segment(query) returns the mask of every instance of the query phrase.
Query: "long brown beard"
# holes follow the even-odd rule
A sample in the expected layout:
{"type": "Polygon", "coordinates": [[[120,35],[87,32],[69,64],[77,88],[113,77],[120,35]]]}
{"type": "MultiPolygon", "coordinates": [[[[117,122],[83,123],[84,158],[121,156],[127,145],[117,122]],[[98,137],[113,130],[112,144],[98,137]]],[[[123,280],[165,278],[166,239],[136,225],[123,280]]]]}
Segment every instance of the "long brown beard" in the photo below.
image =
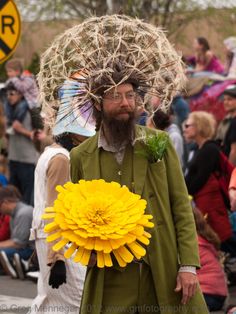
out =
{"type": "Polygon", "coordinates": [[[133,141],[135,134],[135,119],[136,115],[135,112],[129,112],[129,119],[127,120],[118,120],[114,117],[108,115],[103,112],[102,113],[102,118],[103,126],[105,133],[109,131],[109,142],[113,145],[117,147],[124,143],[130,143],[133,141]]]}

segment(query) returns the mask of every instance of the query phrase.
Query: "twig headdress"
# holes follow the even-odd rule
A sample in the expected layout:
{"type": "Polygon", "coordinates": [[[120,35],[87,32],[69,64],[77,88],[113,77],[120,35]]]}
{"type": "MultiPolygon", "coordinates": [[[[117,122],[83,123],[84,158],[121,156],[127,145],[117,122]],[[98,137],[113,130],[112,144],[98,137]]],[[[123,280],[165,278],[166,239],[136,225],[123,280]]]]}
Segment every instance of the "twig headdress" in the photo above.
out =
{"type": "Polygon", "coordinates": [[[103,93],[125,82],[129,82],[135,85],[138,91],[144,95],[144,103],[146,103],[151,95],[159,96],[163,108],[168,108],[172,98],[182,87],[185,81],[184,71],[181,59],[166,37],[163,30],[140,20],[122,15],[109,15],[111,16],[91,17],[80,24],[69,29],[55,39],[51,46],[42,56],[40,70],[38,77],[40,92],[40,99],[49,124],[54,125],[57,111],[61,105],[67,105],[65,116],[72,111],[77,115],[86,113],[87,121],[91,118],[93,104],[100,101],[103,93]]]}

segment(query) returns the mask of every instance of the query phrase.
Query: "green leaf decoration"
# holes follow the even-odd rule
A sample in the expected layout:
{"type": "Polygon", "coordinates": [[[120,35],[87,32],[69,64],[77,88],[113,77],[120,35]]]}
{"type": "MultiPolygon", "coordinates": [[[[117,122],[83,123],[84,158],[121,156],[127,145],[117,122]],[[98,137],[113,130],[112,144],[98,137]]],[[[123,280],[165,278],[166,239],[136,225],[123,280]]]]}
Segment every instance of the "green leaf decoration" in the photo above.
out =
{"type": "Polygon", "coordinates": [[[154,163],[159,161],[162,160],[164,154],[167,147],[169,143],[169,138],[167,134],[165,133],[160,133],[156,135],[149,135],[141,139],[144,144],[144,149],[142,150],[138,150],[137,153],[147,158],[150,163],[154,163]]]}

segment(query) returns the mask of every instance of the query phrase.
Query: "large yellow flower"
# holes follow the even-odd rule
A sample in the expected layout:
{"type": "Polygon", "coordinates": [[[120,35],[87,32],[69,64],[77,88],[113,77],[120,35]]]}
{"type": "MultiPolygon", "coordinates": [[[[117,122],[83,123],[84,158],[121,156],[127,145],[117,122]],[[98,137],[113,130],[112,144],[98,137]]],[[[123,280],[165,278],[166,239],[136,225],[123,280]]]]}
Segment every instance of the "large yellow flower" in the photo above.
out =
{"type": "Polygon", "coordinates": [[[150,215],[145,215],[146,201],[141,199],[139,195],[130,192],[126,186],[121,186],[116,182],[108,183],[101,179],[89,181],[80,180],[78,184],[74,184],[69,182],[63,186],[57,186],[58,196],[54,203],[54,206],[46,208],[42,219],[52,219],[54,220],[45,226],[44,231],[50,234],[46,237],[48,242],[54,241],[58,242],[53,246],[53,250],[57,251],[66,246],[65,257],[70,258],[73,254],[73,260],[87,266],[90,258],[91,251],[95,251],[97,255],[97,266],[101,268],[105,266],[109,267],[113,265],[111,252],[121,267],[125,267],[129,263],[135,258],[139,259],[147,253],[143,245],[148,245],[151,236],[148,232],[144,230],[144,227],[152,228],[154,224],[148,220],[154,218],[150,215]]]}

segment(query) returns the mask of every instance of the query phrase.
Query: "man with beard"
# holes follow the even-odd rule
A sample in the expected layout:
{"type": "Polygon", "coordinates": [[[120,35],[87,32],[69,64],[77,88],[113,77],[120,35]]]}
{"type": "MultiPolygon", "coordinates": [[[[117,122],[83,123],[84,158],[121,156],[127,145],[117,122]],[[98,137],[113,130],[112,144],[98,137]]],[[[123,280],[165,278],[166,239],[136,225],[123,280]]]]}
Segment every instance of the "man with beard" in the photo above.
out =
{"type": "Polygon", "coordinates": [[[89,263],[81,309],[81,313],[103,313],[110,312],[114,314],[121,313],[183,313],[208,313],[198,287],[196,269],[199,265],[197,254],[195,227],[181,170],[176,154],[171,144],[167,145],[163,159],[158,162],[149,162],[143,155],[138,153],[144,148],[141,138],[150,135],[157,135],[156,131],[135,124],[137,102],[136,97],[136,86],[128,80],[102,94],[102,101],[94,105],[94,114],[97,124],[97,134],[93,137],[71,151],[71,166],[72,180],[75,184],[81,179],[89,180],[101,178],[108,182],[115,181],[127,187],[147,200],[147,207],[146,211],[154,216],[154,223],[156,227],[152,234],[151,242],[147,249],[147,255],[140,260],[135,260],[122,269],[114,259],[113,267],[97,268],[96,263],[96,256],[93,252],[89,263]],[[177,310],[173,305],[178,303],[177,310]]]}
{"type": "MultiPolygon", "coordinates": [[[[96,120],[97,133],[92,137],[71,151],[71,179],[76,184],[81,179],[87,180],[102,179],[107,182],[117,182],[148,202],[144,213],[153,216],[154,228],[150,229],[151,236],[150,243],[145,247],[147,254],[142,258],[133,260],[126,265],[121,256],[120,263],[126,267],[120,267],[116,259],[111,252],[113,266],[100,268],[96,265],[96,253],[92,252],[86,277],[80,312],[95,314],[107,313],[116,314],[152,313],[171,314],[175,313],[202,314],[208,313],[204,300],[197,283],[196,269],[199,265],[198,248],[195,223],[178,157],[166,134],[160,131],[136,125],[134,121],[138,112],[137,108],[140,104],[147,105],[153,95],[159,97],[162,108],[168,109],[175,93],[181,90],[185,81],[185,71],[181,59],[167,39],[163,30],[140,20],[123,15],[108,15],[99,17],[92,17],[66,31],[55,39],[53,43],[41,57],[40,72],[38,76],[42,105],[48,124],[54,125],[57,110],[68,101],[67,112],[72,112],[86,124],[93,113],[96,120]],[[62,82],[65,82],[65,97],[58,99],[58,92],[62,82]]],[[[101,222],[99,208],[94,208],[102,228],[114,228],[108,220],[101,222]]],[[[68,115],[65,110],[64,119],[68,115]]]]}

